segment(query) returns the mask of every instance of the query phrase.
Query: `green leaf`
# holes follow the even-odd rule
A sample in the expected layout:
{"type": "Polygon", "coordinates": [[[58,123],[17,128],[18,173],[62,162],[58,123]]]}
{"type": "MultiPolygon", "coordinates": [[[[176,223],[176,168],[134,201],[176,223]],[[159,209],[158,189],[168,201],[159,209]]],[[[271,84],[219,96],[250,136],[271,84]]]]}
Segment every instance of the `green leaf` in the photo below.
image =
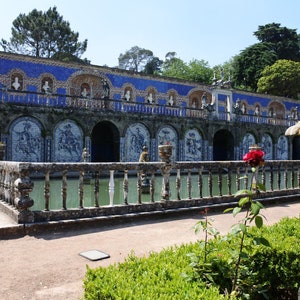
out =
{"type": "Polygon", "coordinates": [[[265,193],[266,189],[265,185],[261,184],[263,183],[257,183],[256,186],[256,188],[260,190],[260,191],[264,191],[265,193]]]}
{"type": "Polygon", "coordinates": [[[243,190],[238,190],[234,195],[234,197],[242,196],[246,195],[253,196],[253,195],[252,191],[248,190],[249,189],[245,189],[243,190]]]}
{"type": "Polygon", "coordinates": [[[228,208],[224,210],[223,213],[231,212],[234,208],[228,208]]]}
{"type": "Polygon", "coordinates": [[[264,210],[265,207],[261,202],[257,201],[254,202],[262,209],[263,208],[264,210]]]}
{"type": "Polygon", "coordinates": [[[252,202],[251,205],[251,212],[254,216],[258,215],[260,211],[260,207],[256,202],[252,202]]]}
{"type": "Polygon", "coordinates": [[[241,208],[243,206],[250,201],[250,198],[248,197],[243,197],[239,200],[238,204],[241,208]]]}
{"type": "Polygon", "coordinates": [[[258,238],[260,239],[260,243],[265,246],[268,247],[270,247],[271,246],[269,242],[266,238],[260,237],[262,238],[258,238]]]}
{"type": "Polygon", "coordinates": [[[257,215],[255,218],[255,223],[256,227],[261,228],[263,225],[263,220],[261,216],[257,215]]]}
{"type": "Polygon", "coordinates": [[[245,224],[239,224],[239,227],[243,233],[246,233],[247,232],[247,228],[245,224]]]}
{"type": "Polygon", "coordinates": [[[233,216],[235,216],[243,209],[240,207],[235,207],[233,210],[233,216]]]}
{"type": "Polygon", "coordinates": [[[271,246],[269,242],[266,238],[262,237],[256,237],[252,239],[254,240],[253,241],[255,245],[263,245],[267,247],[270,247],[271,246]]]}

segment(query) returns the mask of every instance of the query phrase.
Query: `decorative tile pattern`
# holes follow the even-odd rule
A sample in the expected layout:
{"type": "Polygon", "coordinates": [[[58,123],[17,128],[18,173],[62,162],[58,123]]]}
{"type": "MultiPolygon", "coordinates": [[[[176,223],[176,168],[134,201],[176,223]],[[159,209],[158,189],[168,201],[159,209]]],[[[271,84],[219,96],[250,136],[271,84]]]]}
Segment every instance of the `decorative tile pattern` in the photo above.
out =
{"type": "Polygon", "coordinates": [[[202,138],[199,133],[196,129],[191,129],[193,130],[188,130],[185,135],[184,146],[184,160],[189,161],[201,161],[202,159],[202,138]]]}
{"type": "Polygon", "coordinates": [[[77,126],[75,122],[71,120],[64,120],[57,125],[54,132],[54,161],[61,162],[77,162],[81,161],[81,158],[83,146],[83,134],[81,128],[77,126]]]}
{"type": "Polygon", "coordinates": [[[28,117],[22,117],[14,121],[11,127],[12,159],[14,161],[23,161],[38,162],[43,161],[43,140],[41,134],[41,125],[36,119],[28,117]]]}
{"type": "Polygon", "coordinates": [[[139,161],[139,157],[142,151],[143,146],[147,146],[149,150],[150,151],[151,151],[149,143],[150,139],[150,134],[146,126],[140,123],[135,123],[130,125],[126,131],[125,136],[124,150],[125,161],[135,162],[139,161]]]}

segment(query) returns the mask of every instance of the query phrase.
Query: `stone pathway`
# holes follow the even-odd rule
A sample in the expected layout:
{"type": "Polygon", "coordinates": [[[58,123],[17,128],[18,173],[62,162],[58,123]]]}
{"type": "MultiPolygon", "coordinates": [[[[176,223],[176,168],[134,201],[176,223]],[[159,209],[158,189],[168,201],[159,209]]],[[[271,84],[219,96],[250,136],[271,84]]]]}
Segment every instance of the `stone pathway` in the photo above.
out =
{"type": "MultiPolygon", "coordinates": [[[[83,294],[83,289],[82,285],[87,266],[94,268],[100,266],[107,266],[114,263],[121,262],[133,251],[138,256],[148,255],[152,251],[156,252],[173,245],[194,242],[204,237],[200,235],[195,235],[193,227],[198,220],[203,217],[199,212],[181,216],[163,217],[152,220],[136,221],[123,224],[107,226],[93,224],[92,228],[49,232],[12,239],[0,239],[0,255],[1,259],[0,266],[0,291],[1,299],[10,300],[48,300],[66,300],[79,300],[83,294]],[[99,250],[109,254],[110,258],[98,261],[91,261],[79,255],[79,253],[90,250],[99,250]]],[[[300,201],[296,203],[268,206],[263,212],[267,219],[265,225],[270,225],[278,221],[283,217],[299,217],[300,201]]],[[[231,214],[211,214],[214,219],[213,225],[220,230],[223,234],[227,233],[231,226],[237,222],[238,217],[234,218],[231,214]]],[[[0,226],[9,228],[15,224],[0,213],[0,226]]]]}

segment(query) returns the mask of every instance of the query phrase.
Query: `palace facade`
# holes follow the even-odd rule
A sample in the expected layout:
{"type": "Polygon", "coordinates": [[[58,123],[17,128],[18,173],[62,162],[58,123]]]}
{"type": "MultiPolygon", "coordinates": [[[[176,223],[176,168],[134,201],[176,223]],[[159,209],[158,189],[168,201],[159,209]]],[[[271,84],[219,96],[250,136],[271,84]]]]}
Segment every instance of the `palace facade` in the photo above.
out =
{"type": "Polygon", "coordinates": [[[266,153],[265,159],[272,160],[300,159],[300,142],[298,137],[285,137],[285,130],[298,121],[297,100],[234,90],[222,77],[211,85],[206,85],[163,77],[149,76],[113,68],[62,62],[53,60],[0,52],[0,127],[1,141],[6,144],[5,160],[14,161],[47,162],[77,162],[82,160],[83,148],[87,150],[85,159],[94,162],[137,162],[144,146],[148,146],[151,161],[158,161],[158,144],[173,144],[173,160],[182,161],[217,161],[240,160],[252,144],[259,144],[266,153]]]}

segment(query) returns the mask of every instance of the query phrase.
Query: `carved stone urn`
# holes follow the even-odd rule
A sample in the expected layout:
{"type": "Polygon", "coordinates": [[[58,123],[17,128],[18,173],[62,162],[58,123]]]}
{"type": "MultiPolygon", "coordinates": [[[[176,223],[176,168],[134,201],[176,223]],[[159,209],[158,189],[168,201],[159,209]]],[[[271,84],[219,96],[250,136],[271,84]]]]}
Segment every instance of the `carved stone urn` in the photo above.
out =
{"type": "Polygon", "coordinates": [[[162,159],[160,160],[167,163],[170,162],[170,159],[172,155],[172,150],[173,146],[170,144],[163,144],[165,145],[160,145],[158,146],[159,156],[162,159]]]}

